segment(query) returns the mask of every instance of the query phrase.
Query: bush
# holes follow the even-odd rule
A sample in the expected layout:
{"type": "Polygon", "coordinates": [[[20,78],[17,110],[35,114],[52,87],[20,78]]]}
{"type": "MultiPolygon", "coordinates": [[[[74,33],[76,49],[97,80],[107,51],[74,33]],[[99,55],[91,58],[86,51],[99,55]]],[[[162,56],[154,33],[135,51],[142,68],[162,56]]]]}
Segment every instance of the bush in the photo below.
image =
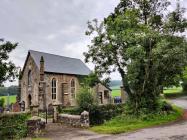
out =
{"type": "Polygon", "coordinates": [[[77,107],[73,107],[67,108],[59,107],[58,110],[59,113],[67,114],[76,115],[80,115],[83,110],[77,107]]]}
{"type": "Polygon", "coordinates": [[[80,108],[84,110],[88,110],[90,107],[94,105],[94,99],[93,95],[89,89],[90,88],[85,87],[83,88],[81,88],[78,94],[76,99],[77,101],[77,103],[79,107],[80,108]]]}
{"type": "Polygon", "coordinates": [[[89,111],[90,119],[90,124],[92,125],[96,125],[101,124],[108,120],[110,120],[110,119],[123,113],[124,109],[124,105],[122,104],[114,105],[116,104],[110,104],[106,105],[96,106],[96,105],[91,107],[89,111]]]}
{"type": "Polygon", "coordinates": [[[0,136],[1,140],[10,139],[19,139],[26,136],[27,132],[26,120],[28,119],[29,115],[30,114],[23,113],[25,114],[21,113],[23,114],[17,113],[13,113],[15,114],[9,113],[11,114],[4,114],[0,116],[0,136]]]}
{"type": "Polygon", "coordinates": [[[167,101],[162,101],[160,105],[161,111],[169,112],[173,110],[172,106],[170,106],[172,105],[166,102],[167,101]]]}
{"type": "Polygon", "coordinates": [[[187,78],[185,80],[184,78],[182,85],[184,93],[185,92],[187,92],[187,78]]]}
{"type": "MultiPolygon", "coordinates": [[[[90,124],[92,125],[96,125],[104,123],[107,120],[109,120],[114,117],[123,113],[124,109],[124,105],[122,104],[114,105],[116,104],[110,104],[106,105],[97,106],[99,105],[93,105],[87,110],[85,110],[89,112],[90,124]]],[[[80,108],[65,108],[63,109],[58,109],[60,110],[60,114],[61,113],[76,115],[80,115],[84,110],[80,108]]]]}
{"type": "Polygon", "coordinates": [[[0,107],[3,107],[5,102],[5,100],[6,99],[2,98],[0,100],[0,107]]]}

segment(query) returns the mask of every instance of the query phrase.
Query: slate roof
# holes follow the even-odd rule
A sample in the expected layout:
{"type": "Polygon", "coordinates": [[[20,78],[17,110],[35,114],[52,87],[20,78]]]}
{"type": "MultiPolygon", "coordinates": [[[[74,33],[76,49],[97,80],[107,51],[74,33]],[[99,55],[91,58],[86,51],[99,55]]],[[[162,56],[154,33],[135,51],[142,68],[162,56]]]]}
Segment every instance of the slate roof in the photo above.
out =
{"type": "Polygon", "coordinates": [[[41,52],[36,51],[32,50],[29,50],[29,53],[34,60],[39,69],[40,67],[40,60],[42,55],[44,59],[44,62],[45,72],[54,73],[72,74],[77,75],[89,75],[91,72],[89,68],[79,59],[73,58],[62,56],[52,54],[41,52]]]}

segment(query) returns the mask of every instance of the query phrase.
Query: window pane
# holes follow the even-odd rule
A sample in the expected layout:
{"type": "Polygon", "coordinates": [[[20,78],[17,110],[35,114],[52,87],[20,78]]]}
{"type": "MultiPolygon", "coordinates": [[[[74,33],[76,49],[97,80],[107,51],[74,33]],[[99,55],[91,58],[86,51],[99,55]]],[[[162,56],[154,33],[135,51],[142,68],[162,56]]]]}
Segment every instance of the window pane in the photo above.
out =
{"type": "Polygon", "coordinates": [[[51,85],[52,93],[52,99],[56,99],[56,89],[57,91],[56,86],[56,79],[54,79],[56,78],[52,79],[51,85]]]}

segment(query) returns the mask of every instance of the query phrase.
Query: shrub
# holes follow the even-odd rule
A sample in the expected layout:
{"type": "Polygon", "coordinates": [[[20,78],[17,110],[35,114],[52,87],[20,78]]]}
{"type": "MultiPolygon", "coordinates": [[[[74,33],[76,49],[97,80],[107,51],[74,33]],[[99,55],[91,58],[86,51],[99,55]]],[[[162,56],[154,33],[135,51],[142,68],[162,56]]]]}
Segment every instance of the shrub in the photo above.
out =
{"type": "Polygon", "coordinates": [[[99,106],[95,105],[91,107],[89,111],[90,119],[90,124],[92,125],[96,125],[104,123],[106,120],[110,120],[110,119],[123,113],[124,109],[124,105],[122,104],[114,105],[116,104],[109,104],[107,105],[103,105],[99,106]]]}
{"type": "Polygon", "coordinates": [[[187,78],[185,80],[184,78],[182,85],[184,93],[185,92],[187,92],[187,78]]]}
{"type": "Polygon", "coordinates": [[[27,132],[27,129],[26,122],[25,122],[28,118],[29,114],[23,113],[25,114],[21,113],[23,114],[17,113],[11,113],[9,114],[4,114],[0,116],[0,136],[1,140],[8,139],[19,139],[26,136],[27,132]]]}
{"type": "Polygon", "coordinates": [[[80,115],[83,110],[78,107],[73,107],[67,108],[59,107],[58,110],[59,113],[68,114],[76,115],[80,115]]]}
{"type": "Polygon", "coordinates": [[[160,101],[160,107],[161,111],[168,112],[173,111],[173,109],[171,105],[172,104],[167,103],[169,102],[164,101],[160,101]]]}
{"type": "MultiPolygon", "coordinates": [[[[93,105],[87,110],[85,110],[89,112],[90,124],[92,125],[96,125],[104,123],[107,120],[109,120],[114,117],[123,113],[124,109],[124,105],[122,104],[114,105],[116,104],[110,104],[106,105],[102,105],[98,106],[99,105],[93,105]]],[[[63,109],[58,109],[60,110],[60,114],[61,113],[76,115],[80,115],[84,110],[80,108],[65,108],[63,109]]]]}
{"type": "Polygon", "coordinates": [[[2,98],[0,100],[0,107],[3,107],[5,102],[5,100],[6,99],[2,98]]]}
{"type": "Polygon", "coordinates": [[[94,99],[93,95],[90,90],[89,88],[85,87],[83,88],[81,88],[78,94],[76,99],[77,101],[77,103],[79,107],[80,108],[84,110],[89,110],[90,107],[94,105],[94,99]]]}

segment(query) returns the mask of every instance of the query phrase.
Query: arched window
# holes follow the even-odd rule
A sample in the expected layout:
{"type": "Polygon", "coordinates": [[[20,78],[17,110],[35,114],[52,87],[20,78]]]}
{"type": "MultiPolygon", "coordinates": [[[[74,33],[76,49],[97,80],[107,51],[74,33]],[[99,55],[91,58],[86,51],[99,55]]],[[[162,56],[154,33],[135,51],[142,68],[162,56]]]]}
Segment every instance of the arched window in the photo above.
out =
{"type": "Polygon", "coordinates": [[[71,81],[71,94],[74,99],[75,97],[75,80],[73,78],[71,81]]]}
{"type": "Polygon", "coordinates": [[[53,78],[52,81],[51,85],[52,84],[51,88],[52,86],[52,99],[56,99],[57,87],[57,83],[55,78],[53,78]]]}
{"type": "Polygon", "coordinates": [[[32,82],[32,80],[31,77],[32,79],[31,74],[31,70],[29,70],[28,75],[28,86],[31,86],[32,82]]]}

